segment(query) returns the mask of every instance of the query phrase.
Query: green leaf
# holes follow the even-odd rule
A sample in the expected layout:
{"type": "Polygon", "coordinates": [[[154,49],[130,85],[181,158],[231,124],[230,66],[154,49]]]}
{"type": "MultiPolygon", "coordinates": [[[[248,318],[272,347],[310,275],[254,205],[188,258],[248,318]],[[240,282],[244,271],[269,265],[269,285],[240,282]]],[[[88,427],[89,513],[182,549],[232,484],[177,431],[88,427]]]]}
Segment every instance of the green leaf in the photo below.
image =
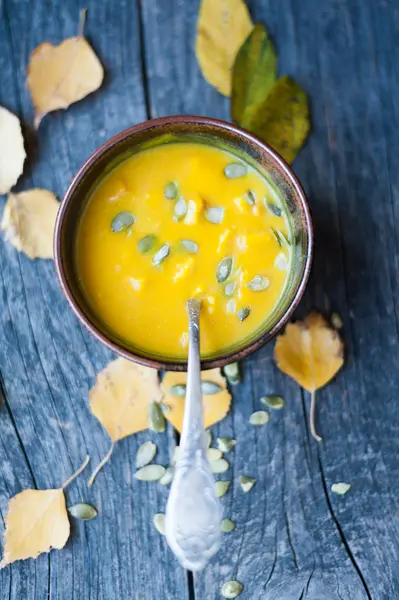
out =
{"type": "Polygon", "coordinates": [[[246,128],[261,138],[279,153],[288,163],[292,163],[307,138],[310,128],[308,99],[306,94],[301,87],[288,77],[284,76],[277,81],[270,91],[266,99],[251,116],[250,122],[246,123],[246,128]]]}
{"type": "Polygon", "coordinates": [[[232,91],[232,119],[242,126],[249,128],[253,116],[264,103],[269,92],[276,80],[277,58],[274,46],[264,26],[260,24],[256,24],[253,30],[238,52],[233,68],[232,91]]]}

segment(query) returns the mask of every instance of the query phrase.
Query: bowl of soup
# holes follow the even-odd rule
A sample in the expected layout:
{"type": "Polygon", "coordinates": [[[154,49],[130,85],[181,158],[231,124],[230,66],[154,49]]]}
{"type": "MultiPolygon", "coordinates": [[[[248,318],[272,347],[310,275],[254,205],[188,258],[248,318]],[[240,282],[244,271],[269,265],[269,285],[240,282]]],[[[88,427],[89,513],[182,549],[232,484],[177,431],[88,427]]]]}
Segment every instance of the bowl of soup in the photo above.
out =
{"type": "Polygon", "coordinates": [[[194,297],[201,301],[200,332],[202,369],[221,366],[239,359],[271,340],[287,321],[301,298],[310,270],[313,241],[311,219],[305,195],[296,177],[281,157],[266,144],[251,134],[225,122],[201,117],[179,116],[152,120],[132,127],[113,137],[92,154],[73,179],[62,202],[56,222],[54,248],[56,271],[64,294],[78,319],[100,341],[123,357],[155,368],[186,370],[188,342],[186,300],[194,297]]]}

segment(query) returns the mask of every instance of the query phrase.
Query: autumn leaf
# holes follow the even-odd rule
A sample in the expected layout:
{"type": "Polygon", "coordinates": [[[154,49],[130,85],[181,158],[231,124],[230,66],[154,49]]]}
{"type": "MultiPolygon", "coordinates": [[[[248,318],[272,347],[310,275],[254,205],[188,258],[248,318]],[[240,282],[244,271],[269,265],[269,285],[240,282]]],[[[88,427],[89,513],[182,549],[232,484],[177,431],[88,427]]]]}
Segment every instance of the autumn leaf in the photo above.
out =
{"type": "Polygon", "coordinates": [[[65,488],[82,472],[89,462],[88,456],[82,465],[60,488],[44,490],[27,489],[17,494],[9,500],[4,541],[4,553],[0,568],[16,561],[31,558],[37,558],[42,552],[49,552],[52,548],[61,549],[65,546],[70,534],[70,526],[67,513],[64,492],[65,488]]]}
{"type": "MultiPolygon", "coordinates": [[[[219,368],[201,372],[202,382],[212,382],[221,390],[213,394],[203,394],[204,427],[208,428],[224,418],[227,414],[229,410],[231,401],[231,396],[226,387],[226,381],[219,368]]],[[[183,420],[185,402],[184,391],[187,381],[187,374],[178,372],[167,372],[164,377],[161,383],[161,388],[164,395],[162,402],[166,407],[165,414],[166,419],[170,421],[177,430],[181,433],[183,420]],[[174,390],[180,394],[175,396],[174,390]]]]}
{"type": "Polygon", "coordinates": [[[274,46],[264,26],[257,23],[249,36],[240,49],[234,62],[232,84],[232,119],[245,128],[250,127],[253,117],[265,102],[270,90],[276,81],[277,58],[274,46]]]}
{"type": "Polygon", "coordinates": [[[270,90],[265,100],[255,111],[250,113],[250,120],[246,121],[246,128],[266,142],[280,154],[288,163],[292,163],[307,138],[310,128],[308,99],[306,94],[299,85],[286,76],[282,76],[270,90]]]}
{"type": "Polygon", "coordinates": [[[284,333],[278,336],[274,351],[274,356],[278,366],[282,371],[294,379],[302,387],[311,393],[310,427],[313,437],[319,441],[322,439],[317,435],[314,422],[315,400],[315,394],[316,390],[326,385],[335,375],[343,365],[343,343],[337,331],[329,326],[326,320],[320,314],[313,312],[304,321],[288,324],[284,333]]]}
{"type": "Polygon", "coordinates": [[[202,0],[198,18],[196,46],[196,55],[202,73],[206,80],[220,91],[224,96],[231,96],[231,72],[237,52],[252,30],[253,26],[248,10],[243,0],[202,0]]]}
{"type": "Polygon", "coordinates": [[[20,122],[17,117],[5,108],[0,107],[0,194],[7,194],[16,183],[23,171],[23,166],[26,156],[20,122]]]}
{"type": "Polygon", "coordinates": [[[27,73],[27,82],[35,110],[34,127],[38,128],[43,117],[50,112],[60,109],[66,109],[72,104],[82,99],[99,88],[102,84],[104,73],[102,65],[91,47],[82,34],[84,19],[80,28],[80,35],[66,39],[57,46],[47,42],[42,43],[32,52],[27,73]]]}
{"type": "Polygon", "coordinates": [[[59,203],[53,193],[44,189],[33,189],[17,194],[9,194],[4,210],[0,229],[5,233],[5,239],[13,245],[19,251],[23,251],[30,259],[39,258],[48,259],[53,257],[53,235],[59,203]]]}
{"type": "Polygon", "coordinates": [[[148,428],[150,407],[153,402],[159,403],[161,399],[161,391],[157,371],[148,367],[142,366],[122,358],[117,358],[109,363],[97,376],[95,384],[89,393],[89,399],[92,412],[97,418],[109,434],[112,443],[109,452],[91,476],[89,485],[92,485],[97,474],[111,456],[115,443],[125,437],[148,428]]]}

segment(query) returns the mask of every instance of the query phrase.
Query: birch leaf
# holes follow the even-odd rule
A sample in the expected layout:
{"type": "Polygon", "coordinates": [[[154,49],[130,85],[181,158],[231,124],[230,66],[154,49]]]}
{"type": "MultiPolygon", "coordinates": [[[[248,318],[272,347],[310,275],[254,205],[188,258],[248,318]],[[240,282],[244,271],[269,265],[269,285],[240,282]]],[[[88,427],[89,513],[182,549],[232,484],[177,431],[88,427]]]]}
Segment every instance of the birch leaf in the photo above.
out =
{"type": "Polygon", "coordinates": [[[59,203],[53,193],[44,189],[34,189],[16,194],[9,194],[4,210],[0,229],[5,233],[5,239],[9,242],[19,251],[23,252],[31,259],[39,258],[48,259],[53,258],[53,237],[55,224],[59,203]]]}
{"type": "Polygon", "coordinates": [[[16,183],[23,171],[23,166],[26,156],[20,122],[18,118],[4,107],[0,107],[0,194],[7,194],[16,183]]]}
{"type": "Polygon", "coordinates": [[[202,0],[197,26],[196,55],[202,73],[206,80],[225,96],[230,96],[231,90],[232,69],[237,52],[252,30],[253,24],[247,8],[243,0],[202,0]]]}

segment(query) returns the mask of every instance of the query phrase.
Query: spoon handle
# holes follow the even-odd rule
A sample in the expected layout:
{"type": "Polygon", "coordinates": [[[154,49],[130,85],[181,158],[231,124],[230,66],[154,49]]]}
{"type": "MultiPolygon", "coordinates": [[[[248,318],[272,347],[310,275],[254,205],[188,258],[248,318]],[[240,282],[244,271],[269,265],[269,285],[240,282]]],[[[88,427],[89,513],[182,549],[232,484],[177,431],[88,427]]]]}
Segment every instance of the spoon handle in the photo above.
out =
{"type": "Polygon", "coordinates": [[[195,571],[203,568],[220,546],[222,513],[220,504],[215,492],[214,482],[207,456],[207,451],[203,421],[200,363],[199,334],[199,323],[200,303],[196,300],[187,300],[187,307],[189,318],[189,343],[187,389],[183,425],[179,450],[179,456],[166,509],[165,531],[168,543],[183,567],[195,571]]]}

